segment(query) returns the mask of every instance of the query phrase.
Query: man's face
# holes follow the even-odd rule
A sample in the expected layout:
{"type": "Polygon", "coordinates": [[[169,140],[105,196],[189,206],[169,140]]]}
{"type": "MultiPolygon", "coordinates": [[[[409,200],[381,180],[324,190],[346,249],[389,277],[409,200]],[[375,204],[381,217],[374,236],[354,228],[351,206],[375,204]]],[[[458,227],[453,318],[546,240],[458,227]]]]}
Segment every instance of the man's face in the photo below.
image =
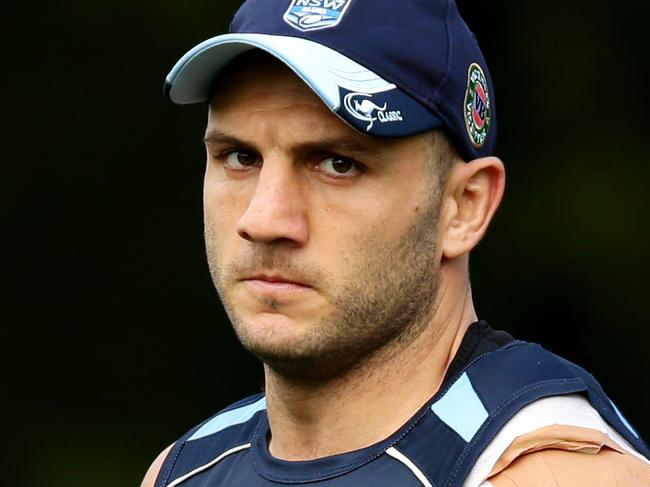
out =
{"type": "Polygon", "coordinates": [[[439,195],[436,177],[426,160],[431,155],[425,135],[396,140],[370,138],[355,132],[336,117],[293,73],[275,61],[256,58],[256,62],[234,67],[221,82],[210,108],[206,137],[207,159],[204,192],[206,243],[212,277],[242,344],[279,373],[304,378],[331,377],[359,364],[388,345],[412,339],[428,324],[434,311],[440,258],[437,242],[439,195]]]}

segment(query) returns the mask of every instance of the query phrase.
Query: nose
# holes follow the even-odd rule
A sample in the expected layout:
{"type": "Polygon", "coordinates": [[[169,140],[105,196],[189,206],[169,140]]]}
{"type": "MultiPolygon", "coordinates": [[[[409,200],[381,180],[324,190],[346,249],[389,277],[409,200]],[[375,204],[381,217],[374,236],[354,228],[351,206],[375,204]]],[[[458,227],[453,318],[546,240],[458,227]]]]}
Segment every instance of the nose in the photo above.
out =
{"type": "Polygon", "coordinates": [[[237,232],[243,238],[249,241],[259,243],[287,242],[296,247],[304,246],[309,238],[308,222],[300,187],[299,176],[287,164],[283,164],[278,161],[265,161],[259,173],[255,188],[247,208],[237,222],[237,232]]]}

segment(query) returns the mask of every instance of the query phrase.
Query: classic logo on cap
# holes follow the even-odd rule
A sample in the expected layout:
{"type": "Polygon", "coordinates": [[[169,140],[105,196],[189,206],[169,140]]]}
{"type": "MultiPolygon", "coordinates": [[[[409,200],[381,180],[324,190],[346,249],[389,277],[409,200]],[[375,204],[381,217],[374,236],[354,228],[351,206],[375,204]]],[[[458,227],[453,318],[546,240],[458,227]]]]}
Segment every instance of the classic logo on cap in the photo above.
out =
{"type": "Polygon", "coordinates": [[[293,0],[284,15],[284,20],[290,25],[298,30],[305,31],[328,28],[338,25],[345,13],[352,0],[293,0]]]}
{"type": "Polygon", "coordinates": [[[489,95],[487,79],[482,69],[479,65],[474,63],[470,65],[468,76],[468,85],[465,98],[464,107],[464,116],[468,133],[472,143],[477,148],[481,148],[485,143],[487,139],[491,121],[491,103],[489,95]]]}
{"type": "Polygon", "coordinates": [[[349,93],[344,98],[344,105],[349,114],[357,119],[368,123],[366,130],[368,133],[373,127],[375,122],[378,121],[381,123],[402,122],[404,118],[401,111],[397,110],[387,110],[388,104],[384,102],[383,106],[379,106],[372,101],[373,95],[365,93],[349,93]]]}

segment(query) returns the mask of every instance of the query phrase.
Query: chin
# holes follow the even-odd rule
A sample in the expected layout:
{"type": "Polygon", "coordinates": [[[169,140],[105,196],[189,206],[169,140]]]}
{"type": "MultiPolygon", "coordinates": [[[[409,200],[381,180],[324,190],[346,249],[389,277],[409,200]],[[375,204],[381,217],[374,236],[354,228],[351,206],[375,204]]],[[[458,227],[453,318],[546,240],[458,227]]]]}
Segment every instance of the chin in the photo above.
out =
{"type": "Polygon", "coordinates": [[[264,356],[293,357],[298,358],[305,355],[309,355],[305,342],[310,342],[305,325],[297,320],[282,314],[266,313],[256,315],[252,317],[231,318],[235,331],[242,345],[249,351],[259,356],[264,356]]]}
{"type": "Polygon", "coordinates": [[[278,319],[267,318],[262,321],[244,323],[238,320],[233,320],[233,325],[240,341],[246,350],[262,361],[274,374],[293,381],[305,382],[331,380],[358,369],[376,349],[367,341],[360,340],[355,343],[343,340],[326,327],[311,323],[311,327],[303,326],[286,317],[278,319]]]}
{"type": "Polygon", "coordinates": [[[319,329],[314,329],[314,323],[310,326],[283,315],[273,314],[267,314],[250,320],[232,319],[233,326],[238,337],[244,348],[257,357],[267,366],[279,375],[297,380],[321,379],[337,375],[340,371],[350,367],[349,360],[342,360],[341,352],[334,347],[319,329]]]}

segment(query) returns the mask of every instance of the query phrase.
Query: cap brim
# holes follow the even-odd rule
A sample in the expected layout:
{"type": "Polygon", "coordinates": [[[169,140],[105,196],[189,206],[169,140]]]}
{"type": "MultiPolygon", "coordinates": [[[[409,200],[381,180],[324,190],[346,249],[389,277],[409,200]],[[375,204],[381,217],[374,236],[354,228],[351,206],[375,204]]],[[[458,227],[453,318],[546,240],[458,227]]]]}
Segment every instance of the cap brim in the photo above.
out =
{"type": "Polygon", "coordinates": [[[327,107],[355,129],[373,136],[388,137],[399,137],[419,133],[443,126],[440,119],[393,84],[349,58],[334,50],[313,41],[295,37],[246,33],[221,35],[207,40],[187,52],[176,64],[166,78],[165,93],[172,102],[179,104],[207,102],[214,96],[213,89],[217,75],[236,57],[252,49],[264,50],[284,63],[314,91],[327,107]]]}

